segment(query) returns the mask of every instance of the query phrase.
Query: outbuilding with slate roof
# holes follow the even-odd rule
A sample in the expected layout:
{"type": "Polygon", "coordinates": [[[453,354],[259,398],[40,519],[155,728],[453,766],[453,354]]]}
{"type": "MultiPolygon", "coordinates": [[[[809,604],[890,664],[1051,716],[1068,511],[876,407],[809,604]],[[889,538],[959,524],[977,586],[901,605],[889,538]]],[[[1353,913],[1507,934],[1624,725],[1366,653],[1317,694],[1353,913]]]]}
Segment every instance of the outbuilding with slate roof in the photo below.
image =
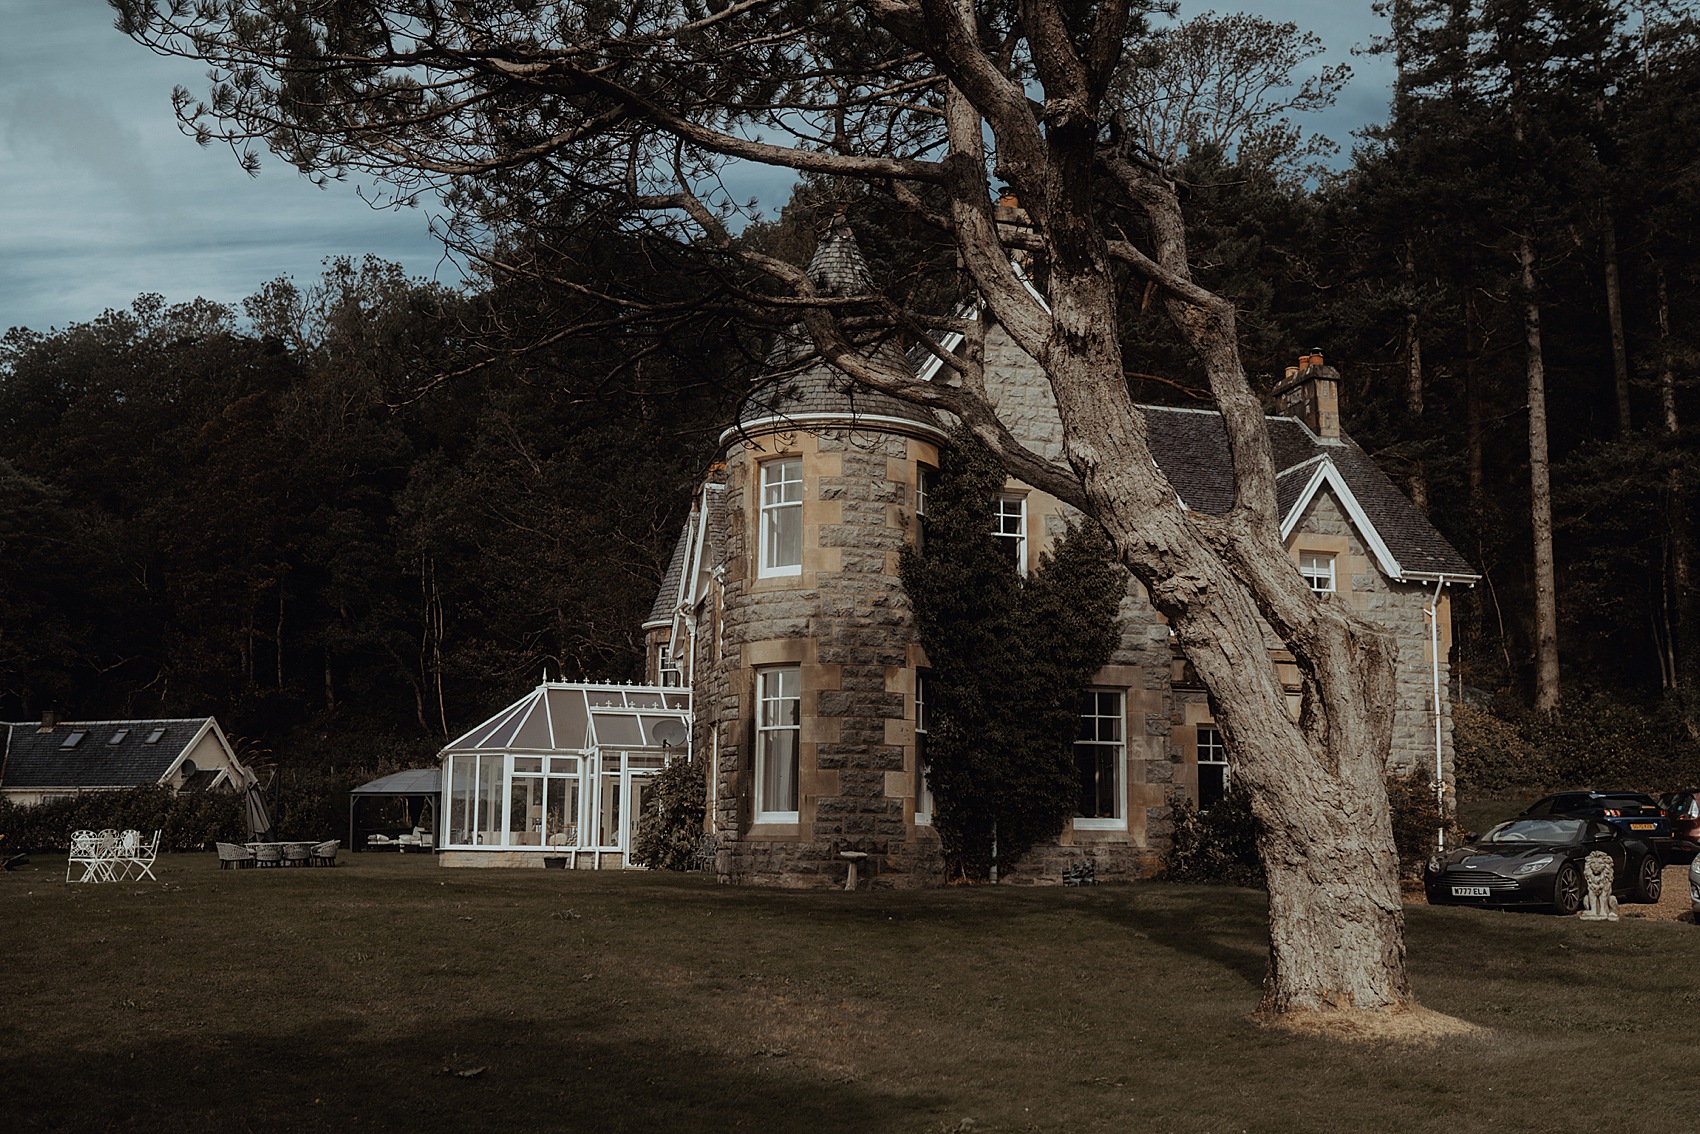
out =
{"type": "MultiPolygon", "coordinates": [[[[926,771],[928,666],[898,574],[898,555],[925,523],[926,492],[951,424],[921,407],[858,385],[805,350],[795,327],[769,352],[769,369],[722,436],[723,456],[704,478],[647,621],[651,681],[692,691],[694,754],[706,764],[716,869],[726,881],[790,885],[842,885],[849,852],[878,885],[917,885],[943,880],[926,771]]],[[[1474,584],[1478,574],[1340,427],[1338,372],[1308,351],[1277,387],[1267,426],[1276,469],[1282,536],[1296,572],[1314,588],[1387,628],[1398,646],[1397,692],[1390,771],[1425,770],[1451,784],[1451,718],[1446,697],[1451,634],[1449,587],[1474,584]]],[[[1225,793],[1233,772],[1206,695],[1141,586],[1130,577],[1119,614],[1119,646],[1080,698],[1079,811],[1057,839],[1031,852],[1013,880],[1055,882],[1090,862],[1100,879],[1148,874],[1159,864],[1176,795],[1207,808],[1225,793]]],[[[1224,424],[1212,409],[1142,406],[1154,460],[1186,508],[1221,515],[1233,504],[1234,483],[1224,424]]],[[[1046,376],[1001,327],[989,325],[982,339],[987,393],[1016,439],[1046,461],[1063,460],[1062,427],[1046,376]]],[[[1042,491],[1010,478],[987,521],[1025,575],[1077,513],[1042,491]]],[[[821,293],[849,299],[872,288],[853,236],[840,220],[825,232],[808,271],[821,293]]],[[[944,380],[937,356],[912,350],[905,361],[920,381],[944,380]]],[[[1297,709],[1299,676],[1289,654],[1272,655],[1297,709]]],[[[875,340],[864,348],[897,356],[891,343],[875,340]]],[[[940,346],[956,350],[963,336],[953,333],[940,346]]],[[[980,317],[968,303],[957,319],[980,317]]]]}
{"type": "Polygon", "coordinates": [[[0,759],[0,796],[20,805],[33,805],[86,792],[118,790],[156,784],[177,791],[237,791],[243,783],[243,767],[217,721],[213,717],[60,722],[49,716],[40,722],[0,724],[5,734],[4,754],[0,759]]]}

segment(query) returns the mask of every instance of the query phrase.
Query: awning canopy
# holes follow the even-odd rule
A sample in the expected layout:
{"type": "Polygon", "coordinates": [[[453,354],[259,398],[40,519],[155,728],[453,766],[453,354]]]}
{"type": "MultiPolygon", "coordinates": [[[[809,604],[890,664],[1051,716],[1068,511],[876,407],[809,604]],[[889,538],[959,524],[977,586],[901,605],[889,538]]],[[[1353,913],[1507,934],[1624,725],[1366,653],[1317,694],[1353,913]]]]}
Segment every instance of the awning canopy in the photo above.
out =
{"type": "Polygon", "coordinates": [[[352,789],[350,795],[379,795],[402,796],[422,795],[437,796],[441,792],[441,767],[410,769],[388,775],[352,789]]]}
{"type": "Polygon", "coordinates": [[[443,754],[492,752],[525,753],[576,752],[599,748],[684,748],[689,730],[690,694],[685,689],[629,685],[546,683],[443,748],[443,754]]]}

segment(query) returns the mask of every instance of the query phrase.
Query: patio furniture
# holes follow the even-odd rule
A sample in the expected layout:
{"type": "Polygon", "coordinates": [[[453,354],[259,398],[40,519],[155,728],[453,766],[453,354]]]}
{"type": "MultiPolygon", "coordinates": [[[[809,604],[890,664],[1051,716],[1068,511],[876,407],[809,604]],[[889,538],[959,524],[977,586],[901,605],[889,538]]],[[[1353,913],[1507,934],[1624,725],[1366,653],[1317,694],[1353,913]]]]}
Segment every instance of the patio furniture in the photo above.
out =
{"type": "Polygon", "coordinates": [[[315,844],[312,848],[310,861],[313,866],[333,866],[340,843],[336,840],[328,840],[315,844]]]}
{"type": "Polygon", "coordinates": [[[253,845],[256,865],[262,867],[274,867],[282,865],[282,844],[267,842],[253,845]]]}
{"type": "Polygon", "coordinates": [[[151,869],[156,860],[162,831],[157,829],[149,840],[142,840],[139,830],[126,832],[115,861],[116,880],[122,881],[147,879],[157,881],[151,869]]]}
{"type": "Polygon", "coordinates": [[[287,866],[303,866],[307,865],[311,856],[313,844],[306,842],[287,842],[282,845],[282,863],[287,866]]]}
{"type": "Polygon", "coordinates": [[[92,830],[77,830],[72,833],[67,869],[66,882],[72,881],[72,873],[80,866],[82,874],[76,880],[80,882],[100,882],[101,834],[92,830]]]}
{"type": "Polygon", "coordinates": [[[238,869],[249,868],[255,865],[256,855],[253,850],[237,844],[218,842],[217,847],[220,869],[238,869]]]}

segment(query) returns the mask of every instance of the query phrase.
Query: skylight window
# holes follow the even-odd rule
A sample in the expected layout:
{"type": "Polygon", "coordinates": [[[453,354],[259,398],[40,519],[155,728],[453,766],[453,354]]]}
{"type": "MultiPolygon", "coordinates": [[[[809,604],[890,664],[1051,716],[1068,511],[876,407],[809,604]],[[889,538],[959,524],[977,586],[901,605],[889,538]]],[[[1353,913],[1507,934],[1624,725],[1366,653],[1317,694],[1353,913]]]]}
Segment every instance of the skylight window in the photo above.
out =
{"type": "Polygon", "coordinates": [[[155,744],[164,736],[166,729],[162,727],[153,729],[143,743],[150,744],[155,744]]]}
{"type": "Polygon", "coordinates": [[[75,748],[87,735],[86,730],[78,730],[69,733],[61,743],[59,747],[63,750],[75,748]]]}
{"type": "Polygon", "coordinates": [[[117,730],[109,740],[109,745],[117,745],[122,743],[127,737],[131,730],[127,728],[117,730]]]}

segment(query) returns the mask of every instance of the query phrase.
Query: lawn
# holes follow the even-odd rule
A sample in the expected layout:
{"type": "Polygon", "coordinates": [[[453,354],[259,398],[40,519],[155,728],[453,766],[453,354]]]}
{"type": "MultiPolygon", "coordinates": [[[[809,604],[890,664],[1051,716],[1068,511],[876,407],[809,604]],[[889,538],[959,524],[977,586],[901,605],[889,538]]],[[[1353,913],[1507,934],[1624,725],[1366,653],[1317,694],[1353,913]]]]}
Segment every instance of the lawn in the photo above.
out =
{"type": "Polygon", "coordinates": [[[1534,915],[1409,907],[1409,944],[1414,980],[1425,1004],[1491,1027],[1491,1036],[1437,1049],[1351,1047],[1259,1029],[1248,1021],[1263,971],[1263,895],[1250,890],[1165,886],[854,893],[728,889],[696,875],[439,869],[429,856],[342,855],[338,868],[220,872],[212,855],[162,857],[159,884],[64,885],[62,859],[0,876],[0,1130],[234,1132],[715,1131],[1375,1131],[1680,1129],[1691,1106],[1700,928],[1634,919],[1606,926],[1534,915]]]}

